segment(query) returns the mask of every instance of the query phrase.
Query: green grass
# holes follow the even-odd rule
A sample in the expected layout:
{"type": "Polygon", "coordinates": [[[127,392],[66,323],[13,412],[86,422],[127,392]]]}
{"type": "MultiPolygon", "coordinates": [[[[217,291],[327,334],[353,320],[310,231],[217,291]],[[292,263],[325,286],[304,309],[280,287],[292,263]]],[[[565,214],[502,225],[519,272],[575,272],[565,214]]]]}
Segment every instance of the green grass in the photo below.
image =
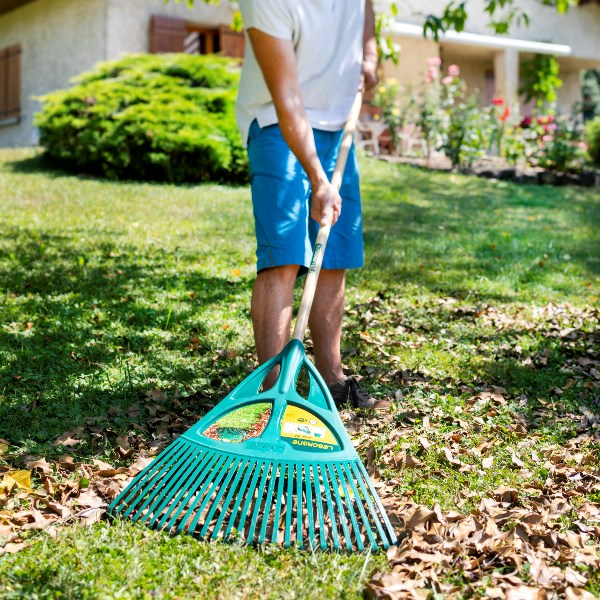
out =
{"type": "MultiPolygon", "coordinates": [[[[422,469],[398,469],[379,463],[384,478],[398,477],[397,495],[409,492],[417,502],[468,511],[500,484],[523,488],[524,476],[511,462],[516,451],[530,472],[527,482],[545,482],[544,448],[563,445],[578,436],[583,405],[598,413],[598,381],[576,361],[598,355],[597,312],[600,282],[600,196],[596,190],[520,186],[362,159],[366,254],[366,268],[348,275],[344,360],[347,368],[363,376],[366,387],[380,396],[402,393],[393,421],[379,428],[374,438],[380,460],[387,450],[408,450],[423,463],[422,469]],[[471,405],[468,399],[485,388],[502,387],[506,405],[471,405]],[[491,438],[494,469],[481,470],[480,459],[469,451],[491,438]],[[440,446],[450,446],[472,470],[461,472],[439,454],[440,446]],[[516,412],[526,421],[527,435],[514,429],[516,412]],[[433,444],[427,450],[418,441],[423,435],[433,444]]],[[[125,435],[142,447],[159,434],[151,414],[152,398],[189,425],[236,385],[255,366],[248,306],[254,272],[253,224],[248,189],[213,186],[174,186],[108,182],[49,170],[27,150],[0,152],[0,436],[11,444],[3,463],[17,468],[25,458],[56,458],[66,450],[52,443],[60,434],[79,427],[82,443],[67,450],[76,460],[89,463],[94,457],[121,465],[116,438],[125,435]]],[[[201,544],[183,537],[171,538],[128,525],[100,523],[87,530],[78,526],[59,529],[57,539],[29,531],[30,546],[16,555],[0,557],[1,597],[54,598],[236,597],[307,597],[359,597],[374,568],[385,569],[385,558],[360,556],[320,555],[269,548],[256,551],[234,546],[201,544]]],[[[598,455],[598,443],[582,450],[598,455]]]]}

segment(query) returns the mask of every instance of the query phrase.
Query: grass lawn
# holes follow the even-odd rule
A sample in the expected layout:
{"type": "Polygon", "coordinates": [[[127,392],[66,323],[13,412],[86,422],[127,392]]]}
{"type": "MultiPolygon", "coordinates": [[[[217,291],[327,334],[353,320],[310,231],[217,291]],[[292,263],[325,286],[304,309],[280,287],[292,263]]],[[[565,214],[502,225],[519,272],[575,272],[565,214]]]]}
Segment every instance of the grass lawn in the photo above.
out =
{"type": "Polygon", "coordinates": [[[547,588],[572,599],[600,593],[597,546],[600,542],[600,340],[598,331],[600,284],[600,194],[594,189],[522,186],[424,170],[362,158],[366,268],[348,275],[344,361],[373,394],[395,398],[391,416],[350,416],[349,430],[396,517],[403,545],[397,554],[352,556],[203,543],[104,520],[84,525],[75,499],[89,493],[106,500],[123,474],[98,475],[98,464],[126,468],[140,455],[151,455],[197,420],[255,367],[248,305],[254,273],[253,227],[248,189],[208,185],[191,187],[110,182],[48,170],[29,150],[0,150],[0,478],[19,469],[30,474],[31,486],[0,490],[0,598],[280,598],[360,598],[366,585],[374,597],[404,580],[419,581],[417,597],[474,597],[494,590],[547,588]],[[423,562],[423,544],[436,544],[432,531],[483,513],[490,516],[504,542],[525,527],[529,546],[540,552],[545,570],[521,546],[473,567],[461,560],[423,562]],[[543,536],[555,536],[552,548],[543,536]]]}

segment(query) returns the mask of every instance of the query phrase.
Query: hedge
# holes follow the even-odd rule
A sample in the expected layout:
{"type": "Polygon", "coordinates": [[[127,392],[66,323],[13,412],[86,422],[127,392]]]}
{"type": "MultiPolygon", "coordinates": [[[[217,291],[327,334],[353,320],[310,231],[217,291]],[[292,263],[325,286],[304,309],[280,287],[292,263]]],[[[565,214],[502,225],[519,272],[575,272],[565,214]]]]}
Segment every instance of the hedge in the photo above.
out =
{"type": "Polygon", "coordinates": [[[234,105],[239,76],[238,64],[226,58],[175,54],[161,55],[131,55],[120,60],[101,63],[90,72],[77,77],[70,89],[53,92],[41,98],[43,106],[35,121],[40,130],[40,141],[48,156],[65,168],[115,179],[130,179],[190,183],[210,181],[244,183],[248,177],[247,159],[235,122],[234,105]]]}

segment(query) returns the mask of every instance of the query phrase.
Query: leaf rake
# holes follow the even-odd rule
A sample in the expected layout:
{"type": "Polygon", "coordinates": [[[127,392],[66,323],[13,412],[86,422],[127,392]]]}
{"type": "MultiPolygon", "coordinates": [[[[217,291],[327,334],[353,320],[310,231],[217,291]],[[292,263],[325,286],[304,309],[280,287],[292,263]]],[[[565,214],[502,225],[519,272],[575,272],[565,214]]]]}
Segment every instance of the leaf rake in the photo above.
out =
{"type": "MultiPolygon", "coordinates": [[[[385,549],[397,541],[384,508],[341,420],[327,386],[306,355],[302,344],[330,229],[327,224],[318,233],[292,339],[280,353],[257,369],[196,424],[177,439],[131,481],[109,506],[108,513],[172,533],[186,533],[205,540],[244,541],[248,543],[271,542],[308,549],[320,548],[353,551],[385,549]],[[280,371],[276,384],[269,390],[261,391],[262,383],[270,371],[278,366],[280,371]]],[[[332,182],[339,189],[362,99],[358,93],[345,129],[332,182]]]]}

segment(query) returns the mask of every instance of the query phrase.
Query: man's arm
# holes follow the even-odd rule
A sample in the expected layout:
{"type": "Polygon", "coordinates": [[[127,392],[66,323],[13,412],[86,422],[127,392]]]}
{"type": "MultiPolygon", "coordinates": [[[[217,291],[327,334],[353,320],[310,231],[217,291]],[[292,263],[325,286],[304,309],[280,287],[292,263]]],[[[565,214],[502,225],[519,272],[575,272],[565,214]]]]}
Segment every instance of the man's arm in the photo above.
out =
{"type": "Polygon", "coordinates": [[[322,167],[316,150],[312,128],[305,113],[296,66],[296,59],[292,41],[280,39],[269,35],[255,28],[249,28],[248,35],[276,110],[279,124],[283,137],[306,172],[312,187],[312,202],[311,217],[322,225],[336,222],[341,210],[341,199],[338,192],[332,187],[322,167]]]}
{"type": "Polygon", "coordinates": [[[369,89],[377,84],[378,80],[378,51],[375,33],[375,16],[371,0],[366,0],[365,9],[365,21],[363,39],[362,83],[365,88],[369,89]]]}

